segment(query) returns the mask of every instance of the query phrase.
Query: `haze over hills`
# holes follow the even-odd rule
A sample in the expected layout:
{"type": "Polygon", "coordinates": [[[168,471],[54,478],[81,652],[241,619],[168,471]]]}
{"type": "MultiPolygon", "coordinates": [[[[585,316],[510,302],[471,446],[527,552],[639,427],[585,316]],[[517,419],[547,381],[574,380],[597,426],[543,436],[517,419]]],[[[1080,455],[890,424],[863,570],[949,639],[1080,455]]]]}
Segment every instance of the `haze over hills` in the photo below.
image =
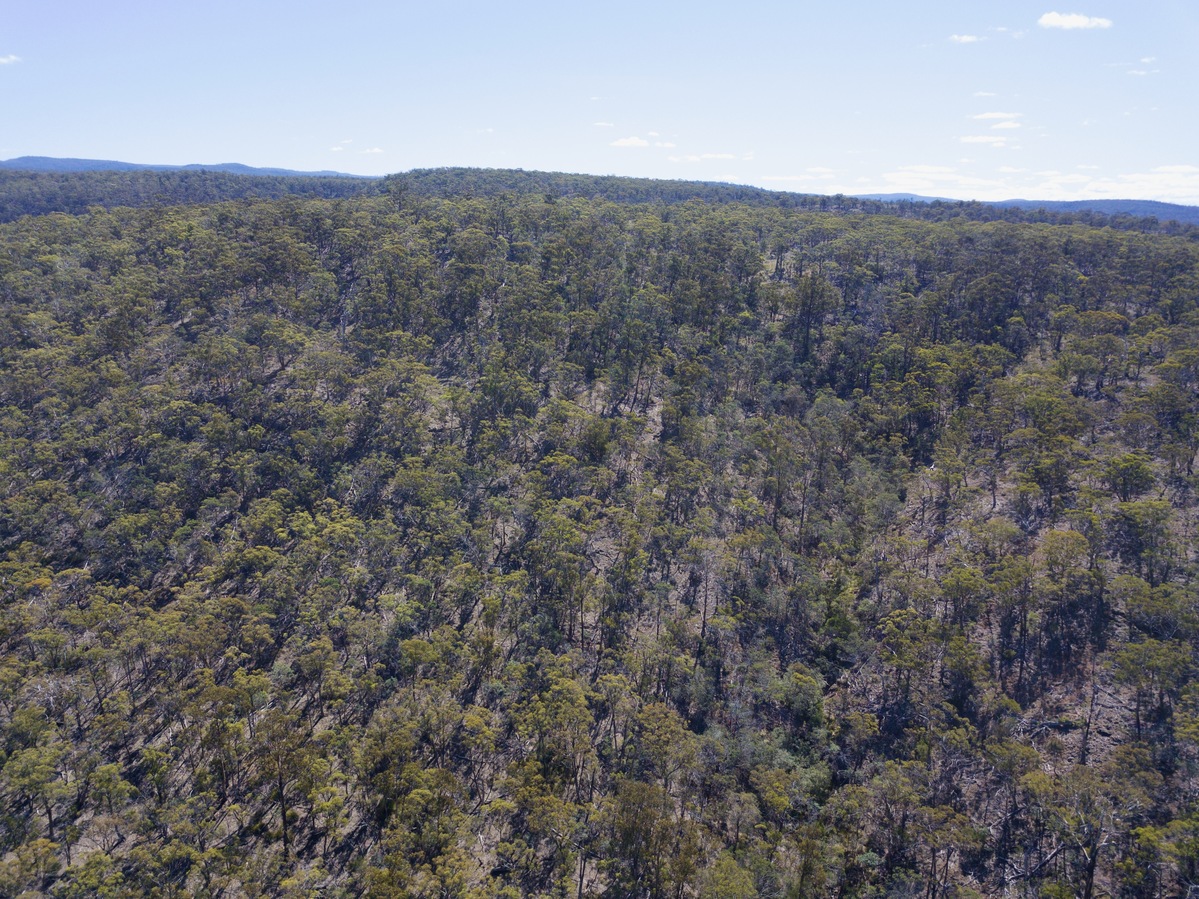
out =
{"type": "MultiPolygon", "coordinates": [[[[987,205],[1056,211],[1092,211],[1110,215],[1152,216],[1164,220],[1171,220],[1199,225],[1199,207],[1149,200],[1123,199],[1101,199],[1058,201],[1023,199],[1010,199],[999,201],[984,201],[987,205]]],[[[861,198],[890,202],[952,203],[962,202],[951,198],[925,196],[908,193],[855,195],[861,198]]]]}
{"type": "Polygon", "coordinates": [[[213,171],[234,174],[272,176],[297,176],[363,178],[371,177],[328,170],[316,171],[302,171],[269,167],[253,167],[238,163],[172,165],[168,164],[142,164],[111,160],[104,160],[34,156],[24,156],[0,162],[0,169],[49,172],[130,171],[213,171]]]}
{"type": "Polygon", "coordinates": [[[1091,210],[1113,215],[1124,214],[1147,216],[1199,224],[1199,207],[1148,200],[1127,200],[1121,199],[1101,200],[1048,201],[1013,199],[998,202],[992,205],[1017,207],[1027,209],[1043,208],[1053,210],[1091,210]]]}

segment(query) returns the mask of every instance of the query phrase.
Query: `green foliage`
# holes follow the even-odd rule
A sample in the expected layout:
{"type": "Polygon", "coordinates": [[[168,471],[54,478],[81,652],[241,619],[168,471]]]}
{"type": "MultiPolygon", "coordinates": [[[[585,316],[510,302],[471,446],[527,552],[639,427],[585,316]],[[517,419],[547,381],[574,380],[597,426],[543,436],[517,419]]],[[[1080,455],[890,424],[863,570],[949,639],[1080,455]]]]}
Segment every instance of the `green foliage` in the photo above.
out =
{"type": "Polygon", "coordinates": [[[1194,882],[1199,613],[1194,586],[1199,363],[1194,241],[1166,234],[1029,221],[981,221],[969,207],[910,209],[841,198],[784,198],[728,186],[441,170],[388,178],[383,192],[317,200],[321,185],[261,182],[286,198],[224,203],[246,185],[217,179],[162,181],[169,207],[101,178],[74,184],[108,198],[90,210],[25,218],[0,228],[0,893],[63,896],[603,896],[1180,895],[1194,882]]]}

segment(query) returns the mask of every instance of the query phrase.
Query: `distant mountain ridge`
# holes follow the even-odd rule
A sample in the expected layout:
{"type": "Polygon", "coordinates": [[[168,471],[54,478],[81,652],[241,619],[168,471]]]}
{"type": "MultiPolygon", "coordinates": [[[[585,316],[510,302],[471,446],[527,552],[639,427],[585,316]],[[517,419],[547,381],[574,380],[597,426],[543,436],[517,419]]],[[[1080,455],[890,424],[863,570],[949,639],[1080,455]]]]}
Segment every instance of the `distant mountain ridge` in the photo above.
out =
{"type": "Polygon", "coordinates": [[[1045,209],[1063,211],[1091,210],[1111,215],[1153,216],[1159,219],[1170,219],[1199,225],[1199,207],[1148,200],[1129,200],[1123,199],[1101,200],[1049,201],[1013,199],[999,202],[993,205],[1018,207],[1024,209],[1045,209]]]}
{"type": "Polygon", "coordinates": [[[370,178],[375,177],[358,175],[329,170],[313,171],[302,171],[279,168],[253,167],[237,163],[169,165],[165,164],[139,164],[120,161],[34,156],[24,156],[0,162],[0,169],[63,173],[97,171],[212,171],[243,175],[331,177],[354,178],[370,178]]]}
{"type": "MultiPolygon", "coordinates": [[[[1177,221],[1199,226],[1199,207],[1158,201],[1129,199],[1053,201],[1020,199],[1011,199],[1000,201],[979,201],[991,206],[1020,208],[1030,210],[1042,209],[1053,212],[1093,211],[1108,215],[1128,215],[1177,221]]],[[[858,198],[890,202],[938,203],[953,203],[964,202],[947,198],[925,196],[907,193],[854,195],[858,198]]]]}

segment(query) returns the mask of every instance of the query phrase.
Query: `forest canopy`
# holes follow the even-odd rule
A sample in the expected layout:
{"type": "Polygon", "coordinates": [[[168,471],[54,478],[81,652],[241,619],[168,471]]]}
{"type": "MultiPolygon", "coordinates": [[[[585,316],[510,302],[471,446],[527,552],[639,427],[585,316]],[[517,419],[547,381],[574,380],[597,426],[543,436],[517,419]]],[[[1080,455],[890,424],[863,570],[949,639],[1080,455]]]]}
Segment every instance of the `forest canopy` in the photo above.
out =
{"type": "MultiPolygon", "coordinates": [[[[569,195],[538,180],[489,190],[398,176],[352,196],[283,186],[279,194],[100,200],[0,226],[0,894],[32,896],[722,897],[1183,895],[1199,883],[1199,719],[1195,461],[1199,446],[1199,244],[1189,230],[1102,218],[1047,221],[1010,209],[1011,222],[861,208],[678,197],[569,195]]],[[[236,176],[200,173],[192,186],[236,186],[236,176]]]]}

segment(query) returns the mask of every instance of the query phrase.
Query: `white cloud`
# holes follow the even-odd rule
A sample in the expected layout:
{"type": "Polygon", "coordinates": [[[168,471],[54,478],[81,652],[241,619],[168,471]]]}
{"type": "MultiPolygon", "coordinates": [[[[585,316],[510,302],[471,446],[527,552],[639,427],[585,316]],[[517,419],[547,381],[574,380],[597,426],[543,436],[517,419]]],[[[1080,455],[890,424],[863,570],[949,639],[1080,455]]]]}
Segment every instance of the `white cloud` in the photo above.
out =
{"type": "Polygon", "coordinates": [[[710,160],[728,160],[736,158],[734,154],[728,153],[704,153],[702,154],[693,154],[682,156],[669,156],[668,160],[675,163],[680,162],[692,163],[710,160]]]}
{"type": "Polygon", "coordinates": [[[988,113],[977,114],[971,117],[976,120],[1009,120],[1022,117],[1022,113],[1002,112],[986,112],[988,113]]]}
{"type": "Polygon", "coordinates": [[[1159,73],[1160,70],[1156,69],[1150,70],[1132,69],[1127,72],[1128,75],[1141,77],[1159,73]]]}
{"type": "Polygon", "coordinates": [[[660,136],[658,132],[654,131],[650,131],[649,133],[648,131],[648,136],[652,137],[656,137],[660,136]]]}
{"type": "Polygon", "coordinates": [[[0,56],[0,65],[10,65],[21,61],[21,57],[12,54],[4,56],[0,56]]]}
{"type": "Polygon", "coordinates": [[[1143,64],[1150,64],[1156,61],[1156,57],[1149,56],[1147,57],[1142,57],[1139,61],[1143,64]]]}
{"type": "Polygon", "coordinates": [[[982,91],[976,91],[972,96],[979,97],[994,97],[998,95],[994,92],[982,91]]]}
{"type": "Polygon", "coordinates": [[[359,151],[364,154],[380,154],[384,152],[383,148],[375,147],[370,148],[359,151]]]}
{"type": "Polygon", "coordinates": [[[344,150],[345,148],[339,145],[340,146],[335,146],[330,148],[330,152],[339,152],[344,150]]]}
{"type": "Polygon", "coordinates": [[[614,124],[610,122],[593,122],[594,127],[607,128],[614,127],[614,124]]]}
{"type": "Polygon", "coordinates": [[[1008,165],[978,168],[972,164],[954,165],[908,165],[889,170],[865,181],[843,175],[834,177],[836,170],[821,166],[755,178],[755,183],[780,189],[822,193],[904,193],[998,201],[1019,197],[1035,200],[1146,199],[1199,206],[1199,164],[1178,162],[1121,174],[1102,174],[1090,165],[1080,164],[1065,170],[1036,170],[1008,165]]]}
{"type": "Polygon", "coordinates": [[[973,136],[963,136],[958,139],[963,143],[988,144],[996,146],[1002,146],[1005,142],[1005,138],[1000,136],[971,135],[973,136]]]}
{"type": "MultiPolygon", "coordinates": [[[[765,181],[813,183],[820,182],[826,182],[834,180],[836,176],[836,170],[826,167],[816,166],[805,169],[804,174],[763,176],[760,180],[765,181]]],[[[823,188],[825,184],[818,185],[823,188]]]]}
{"type": "Polygon", "coordinates": [[[882,178],[887,192],[900,192],[922,194],[953,195],[972,197],[1002,193],[1002,182],[964,174],[952,167],[929,165],[908,165],[883,174],[882,178]]]}
{"type": "Polygon", "coordinates": [[[1022,127],[1021,123],[1010,120],[1004,120],[1006,121],[1001,121],[991,126],[992,130],[1007,129],[1018,129],[1022,127]]]}
{"type": "Polygon", "coordinates": [[[646,147],[650,145],[648,141],[640,137],[634,136],[613,140],[610,145],[616,147],[646,147]]]}
{"type": "Polygon", "coordinates": [[[655,147],[662,148],[675,148],[676,144],[672,142],[666,141],[656,141],[654,144],[655,147]]]}
{"type": "Polygon", "coordinates": [[[821,173],[813,174],[810,168],[804,174],[770,175],[756,179],[759,183],[778,184],[784,189],[795,189],[812,193],[829,194],[862,192],[857,181],[847,180],[837,180],[831,170],[820,169],[821,173]]]}
{"type": "MultiPolygon", "coordinates": [[[[1011,166],[998,166],[990,176],[970,169],[931,165],[910,165],[891,170],[874,179],[876,192],[907,192],[919,194],[992,200],[1001,200],[1021,197],[1036,200],[1127,199],[1148,199],[1199,206],[1199,164],[1171,164],[1157,166],[1148,170],[1108,176],[1078,167],[1070,171],[1050,170],[1031,171],[1011,166]]],[[[803,175],[763,180],[803,181],[803,175]]],[[[813,185],[823,193],[832,189],[822,185],[813,185]]],[[[855,192],[869,192],[856,187],[855,192]]]]}
{"type": "Polygon", "coordinates": [[[1088,16],[1076,13],[1064,14],[1056,12],[1047,12],[1038,19],[1038,25],[1044,28],[1054,28],[1070,30],[1081,29],[1103,29],[1110,28],[1113,24],[1110,19],[1088,16]]]}
{"type": "Polygon", "coordinates": [[[954,34],[949,37],[950,41],[960,44],[967,44],[979,42],[985,39],[976,35],[966,34],[954,34]]]}
{"type": "Polygon", "coordinates": [[[1099,177],[1094,175],[1082,174],[1065,175],[1055,172],[1040,173],[1045,180],[1028,188],[1039,199],[1145,199],[1194,205],[1199,203],[1199,166],[1183,164],[1157,166],[1146,171],[1099,177]]]}

